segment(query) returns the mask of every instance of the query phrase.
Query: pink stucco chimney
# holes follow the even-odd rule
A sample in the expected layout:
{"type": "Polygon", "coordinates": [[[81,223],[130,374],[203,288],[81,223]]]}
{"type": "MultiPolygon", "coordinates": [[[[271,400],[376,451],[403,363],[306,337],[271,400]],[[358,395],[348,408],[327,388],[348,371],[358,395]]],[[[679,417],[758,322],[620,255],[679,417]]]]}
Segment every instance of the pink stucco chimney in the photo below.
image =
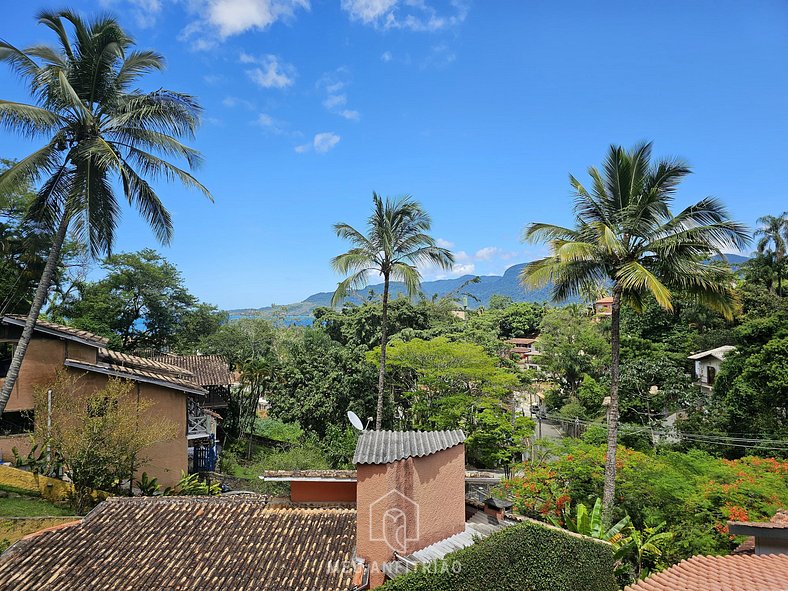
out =
{"type": "Polygon", "coordinates": [[[370,565],[370,589],[384,582],[383,565],[395,558],[395,554],[405,556],[465,530],[465,473],[464,434],[460,431],[420,432],[366,431],[360,435],[354,458],[357,469],[357,555],[370,565]]]}

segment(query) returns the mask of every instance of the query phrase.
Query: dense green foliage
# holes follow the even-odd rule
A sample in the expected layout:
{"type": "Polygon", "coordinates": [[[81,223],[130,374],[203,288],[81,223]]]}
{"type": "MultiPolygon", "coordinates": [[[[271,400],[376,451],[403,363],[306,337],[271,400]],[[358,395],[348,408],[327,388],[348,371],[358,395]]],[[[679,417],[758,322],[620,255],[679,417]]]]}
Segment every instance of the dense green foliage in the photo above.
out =
{"type": "Polygon", "coordinates": [[[442,560],[431,563],[428,568],[401,576],[385,584],[382,588],[386,591],[511,591],[518,590],[541,591],[613,591],[618,588],[613,575],[613,548],[605,542],[574,536],[555,528],[527,521],[499,531],[467,548],[452,553],[442,560]]]}
{"type": "MultiPolygon", "coordinates": [[[[407,342],[393,341],[389,348],[389,363],[392,370],[393,393],[400,409],[400,427],[424,430],[463,429],[467,435],[466,454],[469,464],[490,467],[508,465],[516,454],[525,448],[526,438],[533,433],[533,421],[522,417],[512,417],[512,393],[519,383],[518,376],[513,372],[500,366],[499,361],[486,353],[482,347],[471,343],[453,342],[444,337],[438,337],[430,340],[414,339],[407,342]]],[[[369,356],[376,361],[380,351],[376,349],[369,356]]]]}
{"type": "Polygon", "coordinates": [[[60,321],[65,321],[76,327],[108,337],[112,348],[131,352],[147,349],[157,352],[168,351],[183,353],[193,352],[202,340],[217,331],[220,325],[227,320],[227,314],[210,305],[201,303],[186,289],[181,275],[177,268],[150,248],[138,252],[111,255],[100,263],[106,277],[96,282],[84,281],[77,283],[75,291],[67,295],[63,301],[49,311],[50,316],[60,321]]]}
{"type": "MultiPolygon", "coordinates": [[[[695,554],[716,554],[729,552],[739,540],[733,540],[727,535],[726,520],[740,518],[756,520],[768,519],[779,508],[788,505],[788,462],[768,458],[748,457],[736,460],[719,459],[703,451],[644,453],[621,447],[618,457],[617,498],[617,518],[629,515],[637,530],[665,522],[675,536],[665,553],[664,560],[671,563],[695,554]]],[[[545,458],[523,467],[522,475],[505,482],[500,492],[513,500],[518,512],[543,519],[549,516],[562,517],[565,508],[571,503],[592,503],[602,492],[605,446],[566,439],[545,458]]]]}

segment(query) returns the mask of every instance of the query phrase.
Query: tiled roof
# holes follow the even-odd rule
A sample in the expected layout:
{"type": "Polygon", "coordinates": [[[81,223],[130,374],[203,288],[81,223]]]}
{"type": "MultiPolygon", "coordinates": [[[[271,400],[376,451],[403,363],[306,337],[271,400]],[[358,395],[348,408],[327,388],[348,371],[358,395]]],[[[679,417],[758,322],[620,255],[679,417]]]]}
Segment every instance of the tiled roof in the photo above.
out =
{"type": "Polygon", "coordinates": [[[112,499],[101,504],[78,525],[37,534],[19,541],[0,557],[0,591],[72,591],[121,589],[125,591],[212,591],[220,590],[291,591],[345,591],[351,588],[353,576],[352,563],[354,557],[356,514],[354,509],[314,509],[269,507],[261,497],[233,496],[229,497],[164,497],[112,499]]]}
{"type": "Polygon", "coordinates": [[[662,572],[653,575],[631,586],[626,587],[626,591],[785,591],[788,587],[788,555],[776,555],[695,556],[679,563],[662,572]]]}
{"type": "Polygon", "coordinates": [[[101,357],[107,361],[117,365],[126,366],[141,369],[148,369],[159,372],[170,373],[185,378],[190,378],[192,382],[196,382],[191,372],[179,366],[164,362],[151,358],[146,358],[119,352],[103,348],[100,352],[101,357]]]}
{"type": "Polygon", "coordinates": [[[777,511],[773,517],[768,521],[728,521],[729,526],[738,526],[762,529],[788,529],[788,510],[782,509],[777,511]]]}
{"type": "Polygon", "coordinates": [[[152,356],[153,360],[182,368],[194,376],[193,380],[203,386],[212,386],[229,385],[237,382],[237,376],[232,373],[227,362],[221,355],[191,355],[185,356],[169,355],[152,356]]]}
{"type": "MultiPolygon", "coordinates": [[[[105,347],[108,343],[108,339],[90,332],[47,321],[40,318],[36,321],[35,330],[73,340],[97,347],[105,347]]],[[[24,326],[27,317],[19,315],[7,315],[2,318],[2,322],[6,324],[12,324],[18,326],[24,326]]]]}
{"type": "Polygon", "coordinates": [[[688,359],[693,360],[697,360],[702,359],[708,357],[714,357],[718,359],[723,360],[726,354],[731,351],[735,350],[735,346],[725,345],[706,351],[701,352],[688,356],[688,359]]]}
{"type": "Polygon", "coordinates": [[[461,430],[445,431],[365,431],[360,434],[353,458],[353,464],[385,464],[412,457],[424,457],[455,446],[465,441],[465,435],[461,430]]]}
{"type": "Polygon", "coordinates": [[[538,339],[534,338],[510,338],[506,342],[513,345],[529,345],[534,343],[538,339]]]}
{"type": "Polygon", "coordinates": [[[312,469],[310,470],[278,470],[264,471],[260,479],[267,481],[344,481],[353,482],[357,480],[357,470],[320,470],[312,469]]]}
{"type": "MultiPolygon", "coordinates": [[[[112,356],[106,357],[101,356],[101,361],[95,364],[73,359],[66,359],[64,365],[77,369],[138,381],[150,383],[179,390],[185,392],[204,396],[208,392],[194,382],[160,370],[145,369],[141,366],[131,365],[128,361],[124,364],[120,364],[114,361],[112,356]]],[[[126,355],[127,359],[134,357],[126,355]]]]}

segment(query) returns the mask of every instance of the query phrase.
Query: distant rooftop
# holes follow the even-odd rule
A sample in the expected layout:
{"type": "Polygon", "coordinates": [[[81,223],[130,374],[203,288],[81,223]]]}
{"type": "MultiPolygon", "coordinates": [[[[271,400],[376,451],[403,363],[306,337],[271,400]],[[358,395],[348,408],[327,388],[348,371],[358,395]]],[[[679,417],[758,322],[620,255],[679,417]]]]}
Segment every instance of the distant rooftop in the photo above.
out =
{"type": "Polygon", "coordinates": [[[465,435],[461,430],[443,431],[382,431],[365,431],[360,434],[353,458],[353,464],[385,464],[413,457],[421,457],[433,454],[455,446],[465,441],[465,435]]]}
{"type": "Polygon", "coordinates": [[[169,354],[150,357],[152,360],[179,367],[194,376],[192,380],[202,386],[226,386],[238,382],[238,376],[230,371],[229,364],[223,356],[219,355],[176,355],[169,354]]]}
{"type": "Polygon", "coordinates": [[[688,356],[688,359],[693,360],[698,360],[709,357],[714,357],[720,360],[723,360],[726,354],[732,351],[737,347],[729,345],[725,345],[713,349],[701,352],[688,356]]]}

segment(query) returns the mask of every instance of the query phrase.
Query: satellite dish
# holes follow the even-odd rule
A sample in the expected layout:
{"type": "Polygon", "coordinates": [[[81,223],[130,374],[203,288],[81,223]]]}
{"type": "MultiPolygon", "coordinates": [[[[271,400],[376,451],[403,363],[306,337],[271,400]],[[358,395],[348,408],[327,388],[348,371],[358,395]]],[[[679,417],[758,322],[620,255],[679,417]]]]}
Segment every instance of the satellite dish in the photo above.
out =
{"type": "Polygon", "coordinates": [[[360,431],[364,431],[364,426],[362,422],[358,416],[352,411],[348,411],[347,416],[350,422],[354,428],[360,431]]]}

